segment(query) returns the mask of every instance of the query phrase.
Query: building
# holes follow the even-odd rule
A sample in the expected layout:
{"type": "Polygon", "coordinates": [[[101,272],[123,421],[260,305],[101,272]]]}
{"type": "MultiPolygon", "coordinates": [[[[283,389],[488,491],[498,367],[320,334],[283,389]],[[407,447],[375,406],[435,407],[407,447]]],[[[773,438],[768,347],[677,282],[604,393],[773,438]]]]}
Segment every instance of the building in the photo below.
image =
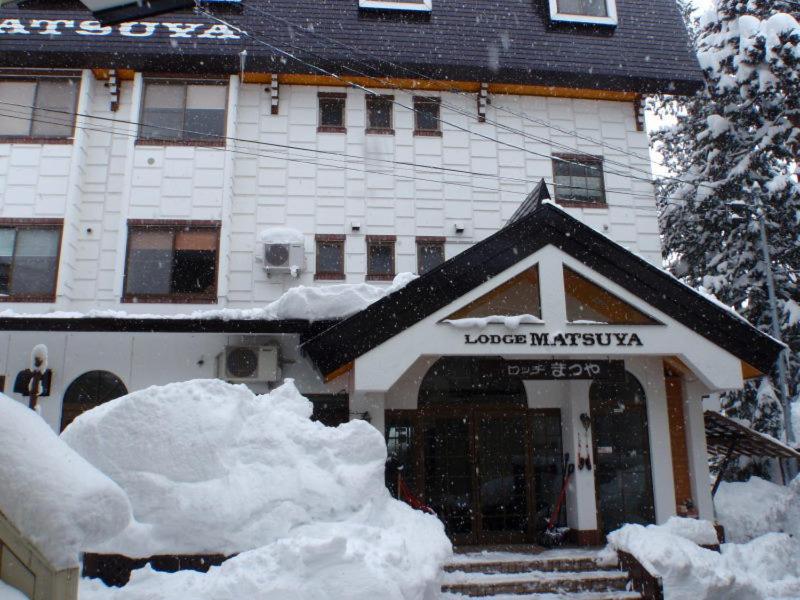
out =
{"type": "Polygon", "coordinates": [[[642,110],[643,95],[661,91],[689,93],[703,82],[672,0],[329,0],[317,3],[260,0],[103,27],[77,3],[28,0],[3,11],[0,27],[0,287],[7,311],[0,314],[0,366],[4,391],[24,402],[24,373],[34,344],[47,344],[51,375],[41,414],[57,430],[87,408],[147,385],[216,375],[264,390],[288,376],[315,402],[317,417],[330,423],[365,417],[386,433],[391,459],[389,486],[401,480],[442,516],[455,542],[478,543],[525,541],[541,529],[560,492],[564,454],[575,467],[562,516],[580,543],[594,543],[623,522],[660,522],[677,513],[712,518],[701,398],[769,371],[781,345],[660,271],[659,231],[642,110]],[[329,291],[334,309],[303,312],[302,295],[284,295],[301,285],[329,291]],[[386,297],[363,283],[386,287],[402,271],[422,275],[386,297]],[[335,299],[350,293],[378,300],[354,314],[335,299]],[[284,312],[260,311],[277,298],[290,298],[284,312]]]}

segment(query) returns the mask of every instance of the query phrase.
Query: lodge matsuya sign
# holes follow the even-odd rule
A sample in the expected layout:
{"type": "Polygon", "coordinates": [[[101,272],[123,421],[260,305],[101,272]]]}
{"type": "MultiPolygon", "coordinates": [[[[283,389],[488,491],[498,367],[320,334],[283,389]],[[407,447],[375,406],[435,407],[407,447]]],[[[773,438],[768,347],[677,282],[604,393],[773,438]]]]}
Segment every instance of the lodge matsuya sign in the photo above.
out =
{"type": "Polygon", "coordinates": [[[644,344],[636,333],[611,332],[607,333],[554,333],[556,334],[531,332],[527,334],[522,333],[516,334],[465,334],[465,345],[523,345],[537,347],[640,347],[644,344]]]}
{"type": "Polygon", "coordinates": [[[240,35],[228,26],[223,24],[168,22],[126,22],[116,26],[103,26],[96,20],[54,19],[42,19],[36,18],[28,19],[8,18],[0,21],[0,36],[7,35],[21,36],[30,35],[59,36],[66,34],[72,36],[82,36],[86,38],[101,36],[136,38],[149,38],[155,36],[165,36],[171,38],[194,38],[219,40],[240,39],[240,35]]]}

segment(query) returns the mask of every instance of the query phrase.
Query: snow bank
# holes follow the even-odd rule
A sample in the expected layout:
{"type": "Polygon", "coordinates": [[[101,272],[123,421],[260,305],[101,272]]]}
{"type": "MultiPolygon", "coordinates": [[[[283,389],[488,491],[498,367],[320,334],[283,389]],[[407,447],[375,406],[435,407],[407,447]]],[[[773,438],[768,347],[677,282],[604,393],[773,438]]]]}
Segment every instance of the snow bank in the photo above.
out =
{"type": "Polygon", "coordinates": [[[731,542],[746,542],[769,532],[785,532],[800,539],[800,477],[795,479],[789,486],[778,485],[757,477],[752,477],[748,482],[722,482],[714,498],[714,502],[718,520],[725,528],[727,540],[731,542]]]}
{"type": "Polygon", "coordinates": [[[353,284],[338,284],[318,286],[297,286],[289,289],[279,298],[263,307],[246,309],[234,309],[230,308],[194,311],[190,313],[173,314],[131,313],[113,310],[92,310],[85,313],[61,311],[46,313],[18,313],[10,309],[0,311],[0,318],[103,318],[126,319],[164,319],[177,320],[190,319],[243,320],[272,320],[293,319],[314,321],[347,317],[364,309],[371,304],[400,289],[418,277],[411,273],[398,273],[390,285],[379,286],[365,283],[353,284]]]}
{"type": "Polygon", "coordinates": [[[191,597],[195,600],[233,598],[325,598],[418,600],[436,586],[440,566],[452,551],[440,521],[391,498],[384,484],[385,443],[381,434],[365,421],[353,421],[332,429],[310,420],[312,404],[301,396],[291,381],[265,396],[255,396],[244,385],[232,385],[216,380],[199,380],[146,389],[112,401],[79,416],[62,434],[65,441],[123,488],[133,504],[134,520],[120,535],[86,550],[140,556],[169,553],[241,553],[207,574],[188,573],[166,574],[140,570],[122,591],[106,590],[101,584],[87,582],[80,598],[127,599],[191,597]]]}
{"type": "Polygon", "coordinates": [[[662,580],[666,600],[682,600],[689,598],[700,600],[739,600],[796,599],[800,597],[800,562],[796,558],[800,552],[800,541],[785,534],[773,533],[762,536],[746,544],[723,544],[720,553],[702,548],[690,538],[701,532],[704,540],[710,524],[693,526],[686,523],[687,519],[672,518],[664,526],[629,524],[608,535],[610,549],[632,553],[648,571],[662,580]]]}
{"type": "Polygon", "coordinates": [[[80,550],[120,533],[128,524],[131,518],[131,507],[122,490],[113,482],[61,441],[40,416],[22,404],[0,393],[0,506],[0,510],[41,552],[58,569],[78,566],[80,550]]]}

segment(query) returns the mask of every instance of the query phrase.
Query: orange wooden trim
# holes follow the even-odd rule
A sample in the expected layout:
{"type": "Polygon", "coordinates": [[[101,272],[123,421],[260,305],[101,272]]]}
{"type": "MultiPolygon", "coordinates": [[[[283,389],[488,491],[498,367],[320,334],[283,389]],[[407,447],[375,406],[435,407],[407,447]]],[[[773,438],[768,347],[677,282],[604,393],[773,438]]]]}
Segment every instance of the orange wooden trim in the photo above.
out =
{"type": "Polygon", "coordinates": [[[677,374],[682,375],[691,375],[693,372],[681,359],[675,356],[670,356],[663,359],[666,371],[667,367],[671,371],[671,375],[677,374]]]}
{"type": "Polygon", "coordinates": [[[263,84],[270,84],[272,75],[271,73],[245,72],[242,77],[242,83],[263,84]]]}
{"type": "Polygon", "coordinates": [[[488,89],[490,94],[522,95],[556,97],[631,102],[636,100],[641,96],[636,92],[563,87],[555,86],[547,86],[516,84],[489,84],[488,89]]]}
{"type": "Polygon", "coordinates": [[[343,76],[340,80],[333,76],[319,75],[293,74],[282,74],[277,77],[280,84],[295,85],[306,85],[344,87],[350,87],[350,83],[370,88],[393,88],[434,91],[444,91],[455,90],[469,92],[477,92],[480,88],[480,82],[474,82],[434,80],[422,80],[406,78],[385,78],[357,77],[343,76]]]}
{"type": "Polygon", "coordinates": [[[745,361],[741,361],[742,375],[745,380],[757,378],[764,376],[765,374],[745,361]]]}
{"type": "Polygon", "coordinates": [[[328,383],[347,373],[352,370],[354,366],[354,362],[350,362],[340,367],[328,374],[324,378],[324,382],[328,383]]]}
{"type": "MultiPolygon", "coordinates": [[[[91,70],[96,80],[108,80],[109,78],[111,69],[103,68],[95,68],[91,70]]],[[[117,69],[117,76],[119,80],[132,81],[135,75],[135,70],[129,69],[117,69]]]]}
{"type": "MultiPolygon", "coordinates": [[[[508,294],[513,292],[520,285],[528,284],[538,291],[539,287],[539,272],[537,264],[506,281],[487,293],[454,312],[446,318],[451,320],[474,317],[484,317],[503,313],[500,309],[492,307],[495,301],[501,301],[508,294]]],[[[535,316],[540,316],[541,308],[541,297],[531,297],[529,306],[525,310],[535,316]]]]}

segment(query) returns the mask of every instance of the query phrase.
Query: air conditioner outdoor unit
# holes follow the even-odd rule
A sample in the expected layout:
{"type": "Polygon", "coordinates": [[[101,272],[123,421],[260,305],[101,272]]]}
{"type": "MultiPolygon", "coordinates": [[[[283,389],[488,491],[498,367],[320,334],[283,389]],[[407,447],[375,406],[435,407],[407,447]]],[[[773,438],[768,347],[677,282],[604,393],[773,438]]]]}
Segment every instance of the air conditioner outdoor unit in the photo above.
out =
{"type": "Polygon", "coordinates": [[[218,358],[218,377],[231,382],[276,382],[279,378],[279,371],[278,348],[274,346],[228,346],[218,358]]]}
{"type": "Polygon", "coordinates": [[[264,268],[268,275],[275,273],[289,273],[296,277],[303,270],[305,259],[305,252],[303,244],[289,243],[264,243],[264,268]]]}

